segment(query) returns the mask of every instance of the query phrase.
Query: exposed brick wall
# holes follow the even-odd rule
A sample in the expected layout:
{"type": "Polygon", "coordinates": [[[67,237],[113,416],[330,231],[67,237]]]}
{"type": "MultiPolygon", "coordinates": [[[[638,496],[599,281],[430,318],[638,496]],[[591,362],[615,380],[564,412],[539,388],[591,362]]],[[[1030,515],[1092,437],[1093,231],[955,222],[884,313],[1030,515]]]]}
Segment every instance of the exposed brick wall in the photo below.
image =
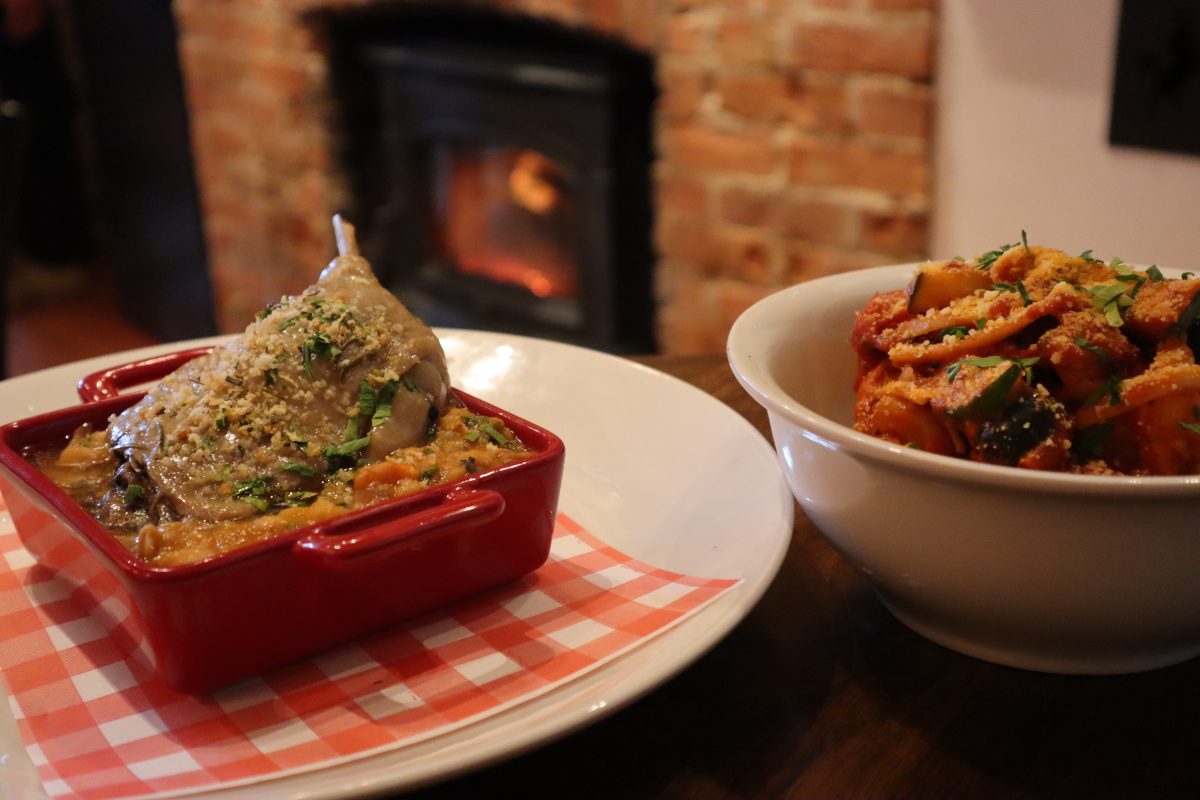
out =
{"type": "MultiPolygon", "coordinates": [[[[936,0],[446,0],[535,15],[617,36],[655,55],[661,94],[656,118],[656,218],[658,328],[664,352],[721,351],[730,324],[747,305],[780,287],[825,274],[926,255],[927,250],[936,0]]],[[[344,200],[345,184],[330,154],[328,73],[319,38],[300,21],[307,9],[371,1],[367,0],[174,0],[221,328],[238,329],[267,301],[308,284],[333,251],[327,218],[344,200]]]]}

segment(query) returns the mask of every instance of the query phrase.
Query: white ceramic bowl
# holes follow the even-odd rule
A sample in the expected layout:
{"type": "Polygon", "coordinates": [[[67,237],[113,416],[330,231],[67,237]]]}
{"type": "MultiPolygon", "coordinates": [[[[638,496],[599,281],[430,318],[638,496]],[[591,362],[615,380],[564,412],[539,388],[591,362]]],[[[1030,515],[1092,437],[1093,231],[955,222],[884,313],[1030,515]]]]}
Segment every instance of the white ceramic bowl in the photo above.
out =
{"type": "Polygon", "coordinates": [[[872,581],[882,601],[907,626],[942,645],[992,662],[1048,672],[1102,674],[1141,671],[1186,660],[1200,652],[1200,477],[1107,477],[1038,472],[971,462],[897,446],[852,430],[856,357],[849,343],[854,315],[874,293],[907,286],[916,265],[910,264],[852,272],[800,284],[762,299],[737,319],[728,339],[728,359],[741,384],[768,412],[778,454],[791,488],[807,515],[845,557],[872,581]]]}

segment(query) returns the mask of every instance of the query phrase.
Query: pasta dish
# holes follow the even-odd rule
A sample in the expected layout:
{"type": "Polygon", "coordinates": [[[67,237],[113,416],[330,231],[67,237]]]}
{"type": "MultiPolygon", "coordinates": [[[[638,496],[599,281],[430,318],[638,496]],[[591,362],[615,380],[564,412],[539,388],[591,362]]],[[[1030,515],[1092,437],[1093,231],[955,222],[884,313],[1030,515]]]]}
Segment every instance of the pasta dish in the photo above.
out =
{"type": "Polygon", "coordinates": [[[1200,344],[1200,280],[1185,272],[1181,278],[1167,278],[1157,267],[1135,268],[1115,257],[1107,263],[1086,251],[1076,256],[1054,249],[1029,245],[1024,231],[1019,242],[988,251],[971,260],[959,258],[922,264],[909,287],[877,294],[856,315],[851,341],[857,353],[855,429],[870,435],[924,451],[1001,465],[1092,474],[1175,475],[1200,473],[1200,369],[1193,348],[1200,344]]]}

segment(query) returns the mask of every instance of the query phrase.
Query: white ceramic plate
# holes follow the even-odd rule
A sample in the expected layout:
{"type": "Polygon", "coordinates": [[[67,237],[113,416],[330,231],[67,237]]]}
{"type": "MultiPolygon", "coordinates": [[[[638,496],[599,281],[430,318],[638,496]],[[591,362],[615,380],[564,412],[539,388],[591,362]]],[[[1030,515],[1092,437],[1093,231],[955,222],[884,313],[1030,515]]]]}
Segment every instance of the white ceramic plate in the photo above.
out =
{"type": "MultiPolygon", "coordinates": [[[[751,425],[725,405],[682,381],[614,356],[548,341],[483,332],[439,330],[455,386],[553,430],[566,442],[567,455],[560,509],[606,542],[640,560],[670,570],[705,577],[740,578],[744,582],[678,626],[623,657],[544,696],[444,736],[332,767],[204,795],[216,798],[340,798],[411,787],[454,775],[516,754],[595,721],[641,696],[702,655],[750,611],[778,570],[791,536],[794,504],[771,447],[751,425]]],[[[73,386],[81,375],[123,362],[219,340],[213,339],[137,350],[46,370],[0,383],[0,423],[79,402],[73,386]]],[[[41,796],[39,785],[5,704],[0,702],[0,797],[41,796]]]]}

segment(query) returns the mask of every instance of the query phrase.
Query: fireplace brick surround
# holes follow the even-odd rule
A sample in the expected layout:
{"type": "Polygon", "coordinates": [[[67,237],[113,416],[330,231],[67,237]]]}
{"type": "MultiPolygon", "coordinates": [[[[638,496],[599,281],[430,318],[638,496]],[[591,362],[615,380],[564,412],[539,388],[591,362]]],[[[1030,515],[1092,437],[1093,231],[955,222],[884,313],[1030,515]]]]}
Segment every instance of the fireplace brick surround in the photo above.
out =
{"type": "MultiPolygon", "coordinates": [[[[538,18],[616,38],[655,56],[660,95],[654,121],[657,157],[654,167],[657,325],[659,348],[668,353],[720,351],[731,323],[745,307],[773,290],[822,275],[927,255],[937,0],[448,0],[538,18]]],[[[307,12],[359,4],[369,0],[177,0],[174,4],[219,325],[224,330],[238,330],[268,301],[309,284],[334,249],[327,219],[347,201],[347,184],[337,157],[338,136],[322,34],[307,12]]]]}

